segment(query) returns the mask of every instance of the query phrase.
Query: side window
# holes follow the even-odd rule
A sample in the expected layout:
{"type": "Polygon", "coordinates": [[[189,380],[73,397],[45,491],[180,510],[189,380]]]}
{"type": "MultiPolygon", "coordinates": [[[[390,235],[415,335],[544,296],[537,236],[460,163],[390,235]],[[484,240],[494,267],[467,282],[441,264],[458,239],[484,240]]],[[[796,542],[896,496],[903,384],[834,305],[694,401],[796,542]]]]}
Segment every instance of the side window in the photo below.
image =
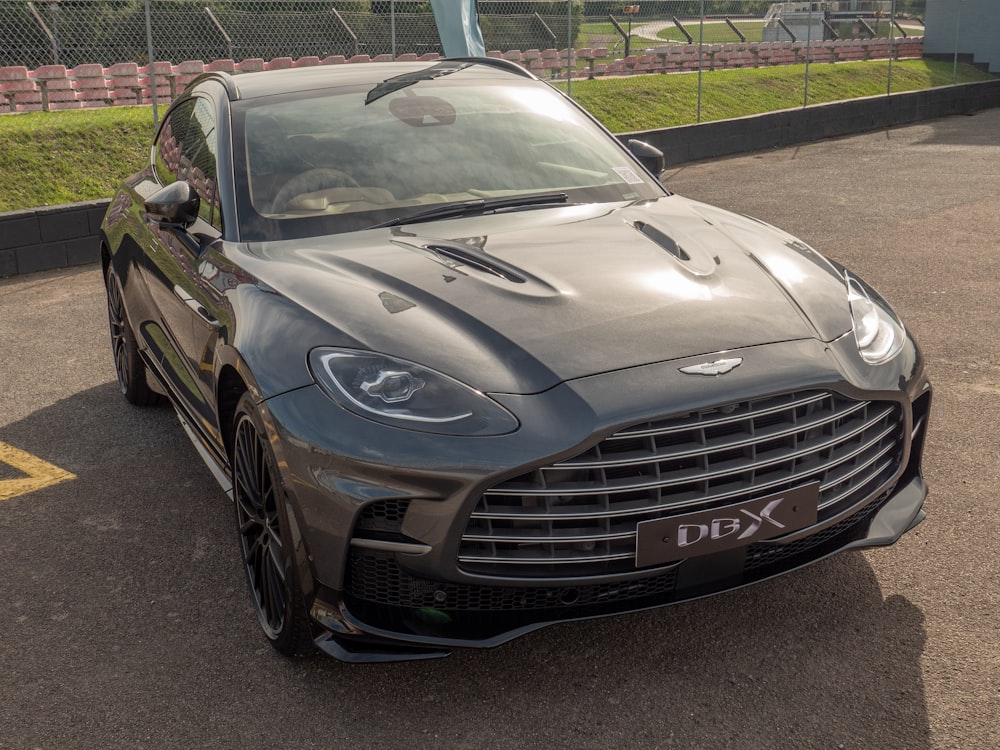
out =
{"type": "Polygon", "coordinates": [[[155,162],[154,166],[157,178],[162,185],[168,185],[182,178],[178,176],[181,168],[181,147],[186,135],[195,101],[188,100],[173,108],[168,114],[159,133],[155,146],[155,162]]]}
{"type": "Polygon", "coordinates": [[[166,185],[178,180],[187,181],[200,196],[200,218],[222,231],[223,219],[219,206],[216,183],[217,139],[214,113],[208,100],[200,98],[191,98],[172,110],[164,124],[157,141],[155,153],[155,170],[160,183],[166,185]]]}
{"type": "Polygon", "coordinates": [[[194,187],[201,200],[200,217],[221,231],[222,227],[222,219],[219,207],[216,181],[217,177],[217,137],[214,112],[208,100],[199,98],[196,102],[187,131],[187,135],[181,148],[182,166],[179,178],[187,181],[194,187]]]}

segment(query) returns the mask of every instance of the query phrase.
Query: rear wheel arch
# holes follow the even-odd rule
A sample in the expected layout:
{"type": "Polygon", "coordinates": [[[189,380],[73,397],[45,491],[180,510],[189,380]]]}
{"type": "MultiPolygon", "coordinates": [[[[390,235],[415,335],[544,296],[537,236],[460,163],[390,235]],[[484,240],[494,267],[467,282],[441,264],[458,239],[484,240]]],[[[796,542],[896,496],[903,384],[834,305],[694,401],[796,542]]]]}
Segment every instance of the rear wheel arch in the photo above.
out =
{"type": "Polygon", "coordinates": [[[102,267],[102,274],[106,279],[108,270],[111,263],[111,254],[107,239],[102,239],[100,245],[100,255],[102,267]]]}

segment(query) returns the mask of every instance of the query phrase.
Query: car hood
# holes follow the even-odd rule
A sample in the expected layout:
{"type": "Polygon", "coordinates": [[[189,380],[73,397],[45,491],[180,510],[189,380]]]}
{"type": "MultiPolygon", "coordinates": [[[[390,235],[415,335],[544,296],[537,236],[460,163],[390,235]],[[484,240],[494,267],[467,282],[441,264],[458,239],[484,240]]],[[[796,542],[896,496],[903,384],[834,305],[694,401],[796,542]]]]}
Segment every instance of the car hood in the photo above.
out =
{"type": "Polygon", "coordinates": [[[656,362],[802,338],[834,339],[852,328],[845,287],[839,270],[802,242],[763,223],[674,195],[640,203],[553,207],[289,241],[251,244],[238,262],[262,282],[338,329],[338,340],[302,343],[359,346],[430,366],[487,392],[534,393],[571,379],[656,362]]]}

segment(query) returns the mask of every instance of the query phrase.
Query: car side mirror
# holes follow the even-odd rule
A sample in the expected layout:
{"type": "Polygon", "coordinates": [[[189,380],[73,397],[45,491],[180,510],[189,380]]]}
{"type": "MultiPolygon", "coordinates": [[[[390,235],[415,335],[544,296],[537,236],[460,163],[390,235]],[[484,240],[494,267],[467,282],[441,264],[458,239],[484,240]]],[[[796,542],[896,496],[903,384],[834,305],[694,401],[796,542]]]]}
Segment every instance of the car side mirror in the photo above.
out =
{"type": "Polygon", "coordinates": [[[653,175],[659,180],[662,178],[662,174],[665,170],[665,157],[662,151],[655,147],[643,141],[635,139],[629,139],[627,143],[629,150],[636,159],[653,175]]]}
{"type": "Polygon", "coordinates": [[[184,181],[177,181],[160,189],[144,202],[145,209],[150,218],[159,223],[186,229],[194,224],[198,217],[200,205],[200,198],[191,185],[184,181]]]}

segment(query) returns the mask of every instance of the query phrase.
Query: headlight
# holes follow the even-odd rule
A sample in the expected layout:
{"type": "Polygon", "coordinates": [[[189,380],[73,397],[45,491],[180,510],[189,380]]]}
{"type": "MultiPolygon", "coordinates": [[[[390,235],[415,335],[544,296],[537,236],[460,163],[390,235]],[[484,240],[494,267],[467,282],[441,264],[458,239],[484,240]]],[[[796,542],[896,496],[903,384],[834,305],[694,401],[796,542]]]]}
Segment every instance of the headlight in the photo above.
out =
{"type": "Polygon", "coordinates": [[[518,422],[507,410],[482,393],[443,374],[407,361],[372,352],[334,348],[316,348],[309,353],[310,368],[316,381],[330,397],[343,407],[357,414],[386,424],[411,430],[452,435],[497,435],[517,430],[518,422]]]}
{"type": "Polygon", "coordinates": [[[903,345],[905,334],[903,326],[886,302],[870,287],[849,273],[845,273],[855,338],[862,358],[870,364],[880,364],[889,360],[899,352],[903,345]]]}

